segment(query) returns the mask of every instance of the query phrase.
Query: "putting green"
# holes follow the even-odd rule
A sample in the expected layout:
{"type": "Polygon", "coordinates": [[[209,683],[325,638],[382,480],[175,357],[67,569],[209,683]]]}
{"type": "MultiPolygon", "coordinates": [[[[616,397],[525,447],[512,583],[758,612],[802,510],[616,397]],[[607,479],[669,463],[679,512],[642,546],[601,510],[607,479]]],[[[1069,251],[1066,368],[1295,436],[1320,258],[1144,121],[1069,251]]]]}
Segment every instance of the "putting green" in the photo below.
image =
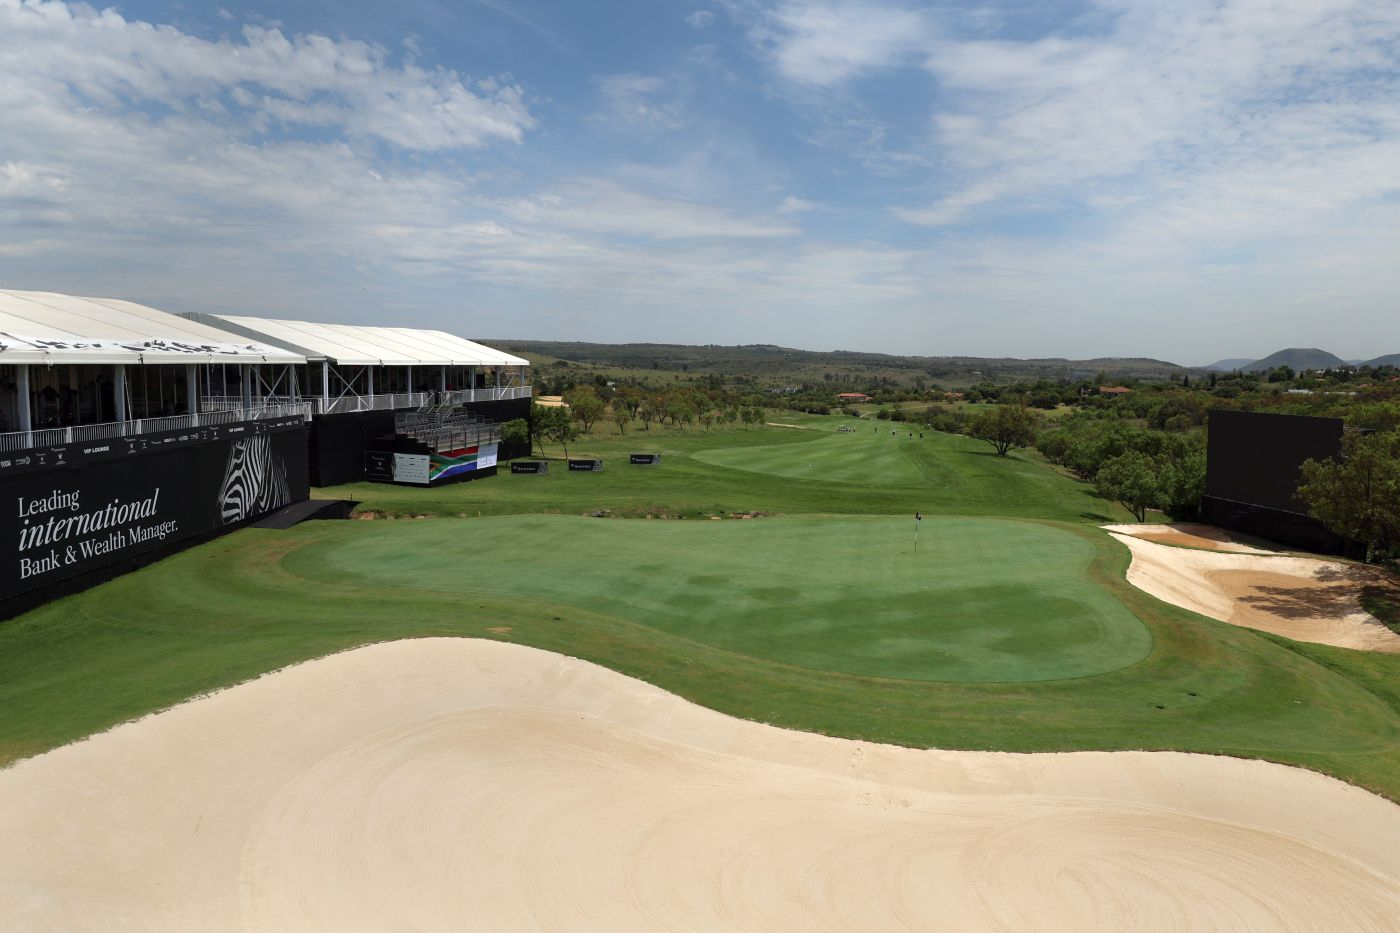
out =
{"type": "Polygon", "coordinates": [[[558,516],[501,516],[481,519],[362,523],[353,534],[295,549],[282,562],[287,572],[324,582],[347,578],[394,590],[413,589],[534,598],[609,615],[745,655],[820,670],[925,681],[1004,682],[1059,680],[1109,672],[1141,660],[1152,648],[1152,637],[1142,622],[1084,574],[1096,549],[1073,533],[1034,523],[980,518],[929,518],[921,524],[918,552],[913,552],[913,520],[885,518],[792,518],[715,522],[622,521],[558,516]]]}
{"type": "Polygon", "coordinates": [[[920,438],[916,430],[890,428],[886,422],[876,428],[863,424],[856,424],[852,433],[823,433],[801,443],[776,444],[765,447],[736,447],[702,450],[693,454],[696,460],[712,465],[795,479],[875,486],[921,486],[938,479],[952,479],[950,473],[935,454],[936,442],[928,437],[920,438]]]}

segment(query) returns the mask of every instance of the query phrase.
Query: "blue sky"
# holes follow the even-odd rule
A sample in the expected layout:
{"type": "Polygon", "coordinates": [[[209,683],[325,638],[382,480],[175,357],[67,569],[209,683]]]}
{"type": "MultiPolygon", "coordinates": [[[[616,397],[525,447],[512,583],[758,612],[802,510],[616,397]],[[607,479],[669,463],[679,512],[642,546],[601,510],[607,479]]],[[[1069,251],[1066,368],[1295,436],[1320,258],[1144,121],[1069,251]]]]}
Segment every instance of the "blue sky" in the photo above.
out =
{"type": "Polygon", "coordinates": [[[238,4],[125,3],[115,8],[0,0],[0,280],[4,286],[134,298],[163,308],[440,327],[473,337],[743,343],[907,353],[1042,356],[1148,355],[1190,364],[1310,345],[1360,359],[1400,350],[1400,5],[1391,0],[1115,0],[930,4],[812,0],[581,3],[508,0],[238,4]]]}

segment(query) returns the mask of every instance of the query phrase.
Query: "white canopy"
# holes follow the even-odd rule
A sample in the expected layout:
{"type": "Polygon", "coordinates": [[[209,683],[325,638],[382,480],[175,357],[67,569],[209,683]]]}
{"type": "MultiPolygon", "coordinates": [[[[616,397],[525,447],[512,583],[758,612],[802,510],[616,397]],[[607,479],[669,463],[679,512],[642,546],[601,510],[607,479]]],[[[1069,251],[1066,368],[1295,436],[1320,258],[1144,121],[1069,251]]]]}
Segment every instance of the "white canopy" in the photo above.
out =
{"type": "Polygon", "coordinates": [[[200,316],[217,326],[225,326],[252,339],[274,343],[300,354],[312,361],[328,360],[338,365],[359,366],[529,366],[528,360],[440,331],[403,328],[330,324],[224,315],[200,316]]]}
{"type": "Polygon", "coordinates": [[[305,357],[268,343],[250,341],[243,336],[207,324],[124,300],[75,297],[56,293],[0,290],[0,363],[61,364],[304,363],[305,357]]]}

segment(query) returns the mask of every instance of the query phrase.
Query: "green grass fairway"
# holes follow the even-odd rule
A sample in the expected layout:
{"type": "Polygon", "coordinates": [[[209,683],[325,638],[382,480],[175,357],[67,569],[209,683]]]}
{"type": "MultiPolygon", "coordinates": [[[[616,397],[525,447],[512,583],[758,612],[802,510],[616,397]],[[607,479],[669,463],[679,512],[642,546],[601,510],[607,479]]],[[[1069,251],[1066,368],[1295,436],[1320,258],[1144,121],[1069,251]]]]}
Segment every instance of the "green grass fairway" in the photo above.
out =
{"type": "Polygon", "coordinates": [[[756,510],[778,513],[909,514],[914,512],[1015,517],[1101,523],[1132,520],[1126,510],[1095,495],[1091,487],[1052,470],[1034,453],[1021,450],[1000,458],[981,440],[928,431],[925,438],[891,437],[885,421],[878,437],[867,424],[846,418],[783,414],[779,419],[804,425],[807,429],[775,428],[677,432],[665,430],[586,438],[570,447],[571,456],[604,458],[603,473],[572,473],[556,460],[550,473],[541,476],[501,474],[493,478],[429,490],[362,482],[327,489],[320,494],[361,501],[362,508],[391,514],[482,515],[558,512],[578,514],[606,508],[623,517],[654,513],[692,517],[756,510]],[[626,457],[632,451],[661,452],[660,466],[631,466],[626,457]],[[854,434],[836,433],[844,422],[858,428],[854,434]]]}
{"type": "Polygon", "coordinates": [[[893,436],[884,424],[872,431],[865,424],[857,424],[853,433],[823,433],[797,444],[774,445],[757,449],[746,447],[723,447],[696,453],[695,459],[712,465],[788,478],[867,486],[918,486],[928,482],[944,482],[957,474],[929,451],[940,448],[926,433],[921,439],[917,432],[899,431],[893,436]]]}
{"type": "Polygon", "coordinates": [[[356,534],[297,551],[285,564],[289,572],[328,584],[350,578],[363,585],[535,598],[608,615],[747,656],[824,671],[915,680],[1005,682],[1075,678],[1122,668],[1145,657],[1153,644],[1147,629],[1112,596],[1085,576],[1096,549],[1071,533],[1028,522],[968,518],[924,520],[917,555],[913,550],[913,520],[882,518],[789,518],[754,521],[627,521],[543,516],[456,521],[359,523],[356,534]]]}

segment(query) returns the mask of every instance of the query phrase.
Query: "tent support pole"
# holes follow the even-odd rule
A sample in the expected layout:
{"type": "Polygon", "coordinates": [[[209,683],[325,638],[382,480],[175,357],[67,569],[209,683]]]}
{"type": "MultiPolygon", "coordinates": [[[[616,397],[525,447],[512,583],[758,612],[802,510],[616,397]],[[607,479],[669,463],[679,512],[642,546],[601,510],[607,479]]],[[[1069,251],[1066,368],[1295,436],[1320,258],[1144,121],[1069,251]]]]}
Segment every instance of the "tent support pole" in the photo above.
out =
{"type": "Polygon", "coordinates": [[[16,393],[18,424],[19,430],[27,432],[32,430],[32,404],[30,396],[30,364],[17,364],[16,369],[16,381],[17,389],[16,393]]]}
{"type": "Polygon", "coordinates": [[[123,422],[128,421],[127,398],[127,387],[126,368],[125,364],[114,364],[114,396],[116,421],[123,422]]]}

